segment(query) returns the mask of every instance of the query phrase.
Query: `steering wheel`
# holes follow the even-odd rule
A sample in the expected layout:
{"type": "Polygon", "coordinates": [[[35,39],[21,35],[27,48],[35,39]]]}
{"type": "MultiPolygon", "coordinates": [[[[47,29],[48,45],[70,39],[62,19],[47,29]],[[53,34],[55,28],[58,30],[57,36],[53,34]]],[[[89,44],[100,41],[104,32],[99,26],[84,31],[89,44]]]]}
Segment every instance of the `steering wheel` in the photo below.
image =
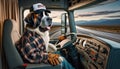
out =
{"type": "Polygon", "coordinates": [[[75,33],[70,33],[64,36],[60,36],[59,40],[60,42],[56,44],[56,47],[59,49],[61,49],[69,46],[75,42],[77,37],[75,33]],[[70,36],[71,36],[71,39],[67,38],[70,36]]]}
{"type": "Polygon", "coordinates": [[[77,35],[75,33],[71,33],[65,36],[66,38],[67,39],[65,39],[58,43],[58,46],[62,48],[58,49],[59,53],[64,57],[66,58],[68,62],[72,64],[74,66],[75,66],[73,62],[75,61],[79,62],[80,61],[78,55],[77,50],[75,46],[75,43],[77,39],[77,35]],[[71,39],[67,38],[67,36],[68,37],[71,36],[71,39]]]}

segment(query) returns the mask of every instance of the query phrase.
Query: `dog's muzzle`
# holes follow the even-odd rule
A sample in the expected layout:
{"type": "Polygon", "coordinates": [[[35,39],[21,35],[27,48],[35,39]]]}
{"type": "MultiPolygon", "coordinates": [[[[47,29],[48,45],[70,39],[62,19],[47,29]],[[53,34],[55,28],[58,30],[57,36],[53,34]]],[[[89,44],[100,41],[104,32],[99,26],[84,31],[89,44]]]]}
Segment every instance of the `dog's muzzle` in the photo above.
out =
{"type": "Polygon", "coordinates": [[[52,18],[48,16],[47,17],[46,15],[42,17],[40,25],[42,28],[45,28],[49,30],[52,25],[52,18]]]}

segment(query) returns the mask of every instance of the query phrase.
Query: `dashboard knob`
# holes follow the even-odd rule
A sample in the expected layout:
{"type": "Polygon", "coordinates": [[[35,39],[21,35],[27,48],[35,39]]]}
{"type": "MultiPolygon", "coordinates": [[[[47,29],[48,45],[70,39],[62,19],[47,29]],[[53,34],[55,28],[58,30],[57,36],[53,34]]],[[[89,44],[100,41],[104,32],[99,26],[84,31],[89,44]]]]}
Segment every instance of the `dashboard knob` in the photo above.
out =
{"type": "Polygon", "coordinates": [[[107,54],[108,54],[108,52],[106,48],[102,48],[101,51],[102,53],[107,54]]]}

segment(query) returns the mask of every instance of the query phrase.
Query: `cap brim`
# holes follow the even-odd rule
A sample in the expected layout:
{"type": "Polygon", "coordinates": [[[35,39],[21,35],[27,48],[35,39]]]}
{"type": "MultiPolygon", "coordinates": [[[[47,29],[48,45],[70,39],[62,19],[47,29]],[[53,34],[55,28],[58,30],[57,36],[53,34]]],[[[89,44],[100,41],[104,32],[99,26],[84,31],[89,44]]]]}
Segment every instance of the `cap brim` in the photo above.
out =
{"type": "Polygon", "coordinates": [[[44,11],[48,13],[52,13],[51,12],[50,10],[40,9],[41,10],[37,10],[33,12],[38,14],[44,11]]]}

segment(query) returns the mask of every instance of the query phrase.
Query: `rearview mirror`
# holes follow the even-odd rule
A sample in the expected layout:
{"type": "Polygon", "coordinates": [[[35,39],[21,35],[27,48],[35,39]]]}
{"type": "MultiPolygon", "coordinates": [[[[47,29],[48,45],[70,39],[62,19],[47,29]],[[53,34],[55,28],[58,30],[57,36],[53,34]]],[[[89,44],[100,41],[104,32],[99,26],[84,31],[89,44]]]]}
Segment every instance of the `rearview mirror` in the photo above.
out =
{"type": "Polygon", "coordinates": [[[63,13],[61,16],[61,34],[62,34],[66,35],[67,31],[67,18],[66,13],[63,13]]]}

